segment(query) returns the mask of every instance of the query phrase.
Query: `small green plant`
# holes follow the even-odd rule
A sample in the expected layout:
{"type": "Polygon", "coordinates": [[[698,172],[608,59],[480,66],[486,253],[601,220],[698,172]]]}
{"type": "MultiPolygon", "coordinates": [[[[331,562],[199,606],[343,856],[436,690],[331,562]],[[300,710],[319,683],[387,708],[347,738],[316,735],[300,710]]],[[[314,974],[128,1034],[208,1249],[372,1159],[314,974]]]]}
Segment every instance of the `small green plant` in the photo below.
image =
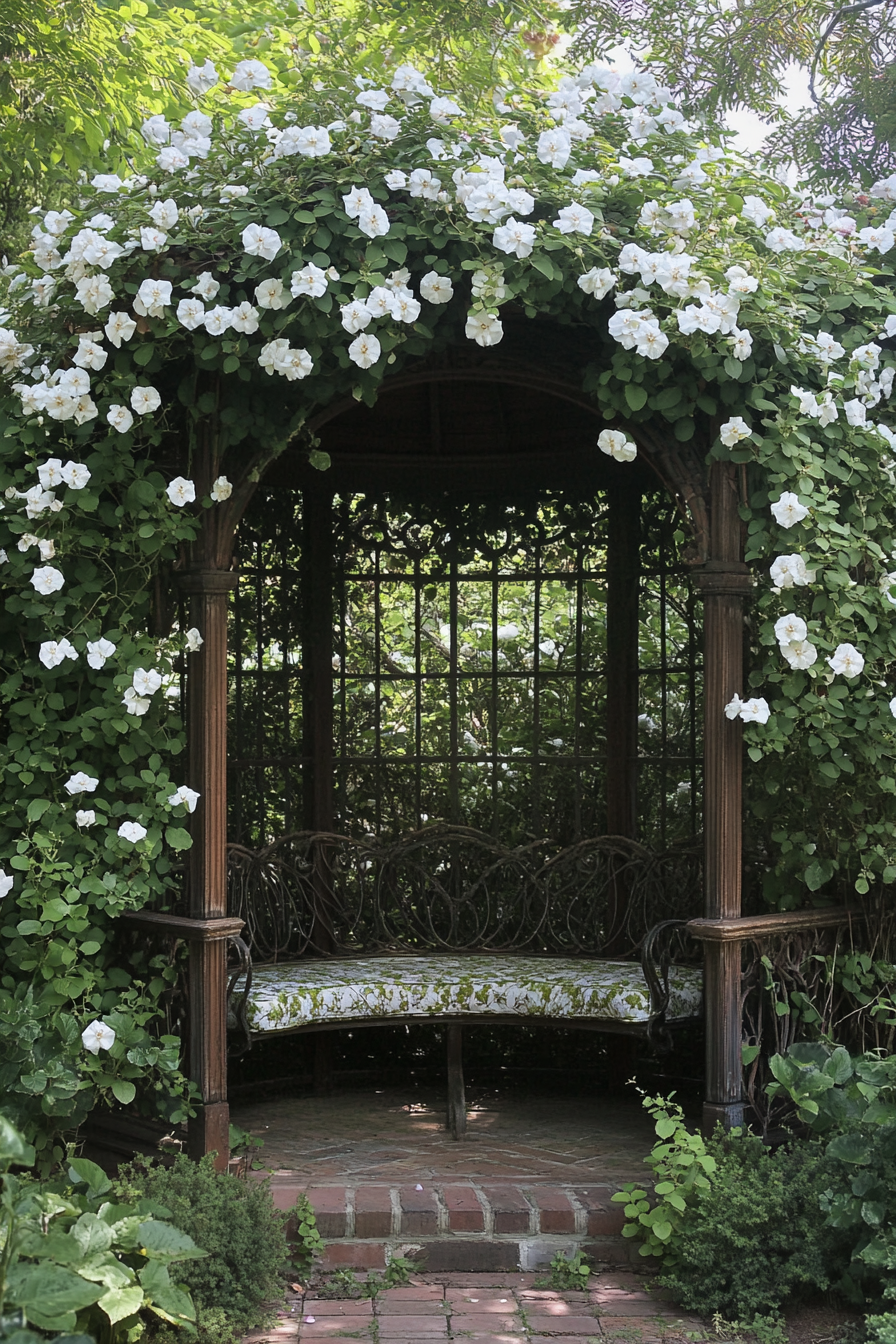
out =
{"type": "MultiPolygon", "coordinates": [[[[727,1320],[722,1313],[717,1311],[712,1315],[712,1327],[715,1335],[728,1341],[743,1341],[745,1336],[759,1344],[789,1344],[784,1319],[777,1314],[763,1316],[757,1314],[750,1324],[737,1320],[727,1320]]],[[[832,1337],[830,1344],[835,1344],[832,1337]]]]}
{"type": "Polygon", "coordinates": [[[231,1160],[240,1163],[235,1174],[244,1177],[248,1176],[250,1170],[254,1169],[257,1165],[252,1160],[253,1151],[260,1149],[264,1146],[264,1140],[232,1123],[229,1127],[229,1144],[231,1160]]]}
{"type": "Polygon", "coordinates": [[[296,1222],[296,1235],[292,1247],[293,1259],[299,1271],[308,1271],[314,1258],[323,1253],[324,1243],[317,1226],[315,1214],[307,1195],[302,1193],[297,1198],[290,1212],[296,1222]]]}
{"type": "Polygon", "coordinates": [[[387,1289],[404,1286],[409,1283],[411,1274],[418,1266],[412,1261],[404,1257],[393,1256],[381,1274],[369,1273],[363,1286],[363,1290],[366,1296],[375,1299],[379,1293],[387,1289]]]}
{"type": "MultiPolygon", "coordinates": [[[[274,1207],[269,1182],[215,1172],[212,1155],[197,1163],[180,1154],[169,1168],[143,1160],[122,1169],[122,1179],[141,1191],[146,1201],[165,1214],[209,1253],[206,1258],[186,1267],[182,1275],[196,1301],[199,1344],[224,1344],[273,1319],[273,1304],[281,1298],[289,1263],[289,1246],[286,1234],[286,1215],[274,1207]]],[[[155,1344],[175,1344],[167,1331],[154,1332],[155,1344]]]]}
{"type": "Polygon", "coordinates": [[[579,1248],[573,1255],[568,1257],[562,1252],[558,1252],[550,1263],[549,1287],[559,1290],[580,1290],[586,1288],[591,1269],[583,1252],[579,1248]]]}
{"type": "Polygon", "coordinates": [[[332,1291],[353,1296],[357,1296],[362,1287],[351,1268],[343,1267],[333,1271],[326,1286],[332,1291]]]}
{"type": "Polygon", "coordinates": [[[628,1183],[612,1197],[613,1202],[624,1202],[626,1221],[622,1236],[641,1239],[639,1253],[643,1256],[665,1257],[667,1261],[675,1259],[675,1234],[701,1193],[711,1188],[710,1177],[716,1172],[716,1159],[708,1152],[702,1136],[689,1131],[681,1107],[672,1100],[673,1093],[669,1098],[643,1096],[643,1104],[654,1120],[658,1141],[645,1161],[659,1179],[654,1186],[655,1201],[652,1206],[647,1192],[636,1184],[628,1183]]]}

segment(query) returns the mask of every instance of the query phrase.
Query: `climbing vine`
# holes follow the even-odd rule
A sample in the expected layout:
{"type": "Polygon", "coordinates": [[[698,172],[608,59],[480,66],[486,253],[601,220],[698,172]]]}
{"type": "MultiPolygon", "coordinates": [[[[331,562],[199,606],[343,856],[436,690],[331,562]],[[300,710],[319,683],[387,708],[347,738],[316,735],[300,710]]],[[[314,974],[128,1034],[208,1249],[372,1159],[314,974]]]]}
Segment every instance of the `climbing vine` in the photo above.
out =
{"type": "MultiPolygon", "coordinates": [[[[79,1121],[94,1101],[159,1095],[174,1118],[190,1105],[173,1038],[158,1035],[158,1009],[174,973],[158,960],[132,979],[111,943],[115,917],[175,885],[178,853],[190,846],[188,815],[204,801],[184,786],[179,675],[204,633],[173,630],[166,595],[204,516],[239,506],[270,460],[303,434],[313,465],[326,470],[327,460],[304,427],[313,413],[340,396],[372,403],[382,382],[409,360],[457,341],[499,345],[507,320],[547,316],[576,329],[590,354],[584,382],[607,422],[594,447],[624,463],[636,455],[640,427],[743,466],[742,514],[755,582],[750,680],[726,711],[747,721],[750,812],[768,847],[768,900],[782,909],[839,887],[890,883],[896,873],[896,781],[891,763],[896,733],[896,466],[890,410],[896,306],[892,288],[896,179],[840,204],[802,198],[689,125],[650,75],[591,67],[563,78],[549,94],[505,91],[492,118],[474,117],[408,65],[386,71],[381,88],[351,79],[274,96],[264,63],[244,60],[229,77],[230,111],[192,111],[177,128],[156,114],[144,123],[145,152],[130,176],[100,175],[85,185],[79,208],[36,216],[31,250],[5,270],[8,310],[0,336],[0,495],[4,747],[0,844],[3,960],[0,1033],[15,1045],[0,1084],[35,1135],[79,1121]]],[[[218,79],[208,64],[188,73],[198,104],[218,79]]]]}

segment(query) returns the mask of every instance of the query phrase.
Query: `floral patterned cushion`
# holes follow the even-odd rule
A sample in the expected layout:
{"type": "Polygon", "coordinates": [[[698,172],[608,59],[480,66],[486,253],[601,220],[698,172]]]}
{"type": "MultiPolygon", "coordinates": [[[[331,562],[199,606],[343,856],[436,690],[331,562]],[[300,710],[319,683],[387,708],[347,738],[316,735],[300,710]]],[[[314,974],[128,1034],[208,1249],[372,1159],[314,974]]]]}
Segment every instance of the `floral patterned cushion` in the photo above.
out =
{"type": "MultiPolygon", "coordinates": [[[[493,1014],[646,1023],[650,1013],[650,996],[640,965],[636,962],[487,954],[471,955],[382,956],[353,959],[316,959],[254,968],[251,990],[246,1007],[249,1024],[253,1032],[282,1031],[316,1023],[366,1020],[375,1017],[438,1017],[457,1014],[484,1015],[493,1014]]],[[[674,966],[670,972],[671,999],[666,1020],[697,1017],[702,1009],[702,973],[696,969],[674,966]]]]}

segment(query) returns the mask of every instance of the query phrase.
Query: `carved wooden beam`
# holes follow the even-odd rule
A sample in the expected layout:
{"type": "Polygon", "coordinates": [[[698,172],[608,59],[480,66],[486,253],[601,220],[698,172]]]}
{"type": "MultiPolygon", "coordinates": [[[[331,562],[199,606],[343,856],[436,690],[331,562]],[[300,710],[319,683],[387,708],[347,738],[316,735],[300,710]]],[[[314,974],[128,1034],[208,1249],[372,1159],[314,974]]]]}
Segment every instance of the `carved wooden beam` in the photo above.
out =
{"type": "Polygon", "coordinates": [[[794,932],[849,924],[854,920],[864,920],[864,912],[845,907],[832,908],[768,914],[741,918],[694,919],[687,922],[687,931],[696,938],[714,944],[739,943],[747,940],[779,936],[794,932]]]}
{"type": "Polygon", "coordinates": [[[124,921],[137,927],[161,934],[170,934],[182,940],[206,942],[223,940],[240,935],[245,924],[244,920],[231,917],[216,917],[205,919],[184,917],[161,912],[138,910],[124,913],[121,917],[124,921]]]}

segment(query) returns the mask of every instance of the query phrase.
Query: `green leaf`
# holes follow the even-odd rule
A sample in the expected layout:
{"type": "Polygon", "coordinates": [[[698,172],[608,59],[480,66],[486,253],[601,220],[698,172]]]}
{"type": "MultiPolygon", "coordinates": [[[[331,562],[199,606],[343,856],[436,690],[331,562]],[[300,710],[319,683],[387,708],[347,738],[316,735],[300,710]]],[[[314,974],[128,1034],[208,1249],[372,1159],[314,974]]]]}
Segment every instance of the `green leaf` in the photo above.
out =
{"type": "Polygon", "coordinates": [[[138,1240],[142,1253],[149,1259],[158,1259],[167,1262],[175,1260],[204,1258],[208,1253],[199,1249],[188,1235],[166,1223],[154,1220],[149,1220],[139,1225],[138,1240]]]}
{"type": "Polygon", "coordinates": [[[50,800],[38,798],[30,801],[27,808],[27,819],[32,822],[39,820],[51,805],[50,800]]]}
{"type": "Polygon", "coordinates": [[[45,1263],[37,1266],[16,1266],[10,1273],[8,1284],[10,1301],[24,1310],[28,1319],[37,1324],[39,1318],[53,1320],[81,1310],[97,1301],[103,1289],[88,1282],[72,1271],[62,1266],[45,1263]]]}
{"type": "Polygon", "coordinates": [[[108,1176],[96,1163],[84,1158],[72,1158],[68,1165],[69,1178],[75,1183],[87,1184],[90,1194],[96,1196],[104,1194],[111,1189],[112,1183],[108,1176]]]}
{"type": "Polygon", "coordinates": [[[119,1078],[113,1080],[111,1087],[113,1094],[120,1103],[127,1106],[134,1098],[136,1094],[136,1087],[132,1082],[119,1078]]]}
{"type": "Polygon", "coordinates": [[[860,1135],[856,1133],[847,1133],[836,1137],[828,1144],[826,1152],[828,1156],[853,1165],[864,1165],[870,1162],[872,1154],[868,1142],[860,1135]]]}
{"type": "Polygon", "coordinates": [[[165,835],[166,843],[175,850],[185,850],[192,847],[192,838],[189,833],[182,827],[170,826],[166,828],[165,835]]]}
{"type": "Polygon", "coordinates": [[[625,397],[629,406],[632,411],[639,411],[646,404],[648,396],[647,390],[641,384],[627,383],[625,386],[625,397]]]}
{"type": "Polygon", "coordinates": [[[97,1300],[97,1304],[106,1315],[113,1325],[117,1322],[136,1314],[144,1304],[144,1292],[142,1286],[134,1285],[129,1287],[109,1289],[97,1300]]]}

